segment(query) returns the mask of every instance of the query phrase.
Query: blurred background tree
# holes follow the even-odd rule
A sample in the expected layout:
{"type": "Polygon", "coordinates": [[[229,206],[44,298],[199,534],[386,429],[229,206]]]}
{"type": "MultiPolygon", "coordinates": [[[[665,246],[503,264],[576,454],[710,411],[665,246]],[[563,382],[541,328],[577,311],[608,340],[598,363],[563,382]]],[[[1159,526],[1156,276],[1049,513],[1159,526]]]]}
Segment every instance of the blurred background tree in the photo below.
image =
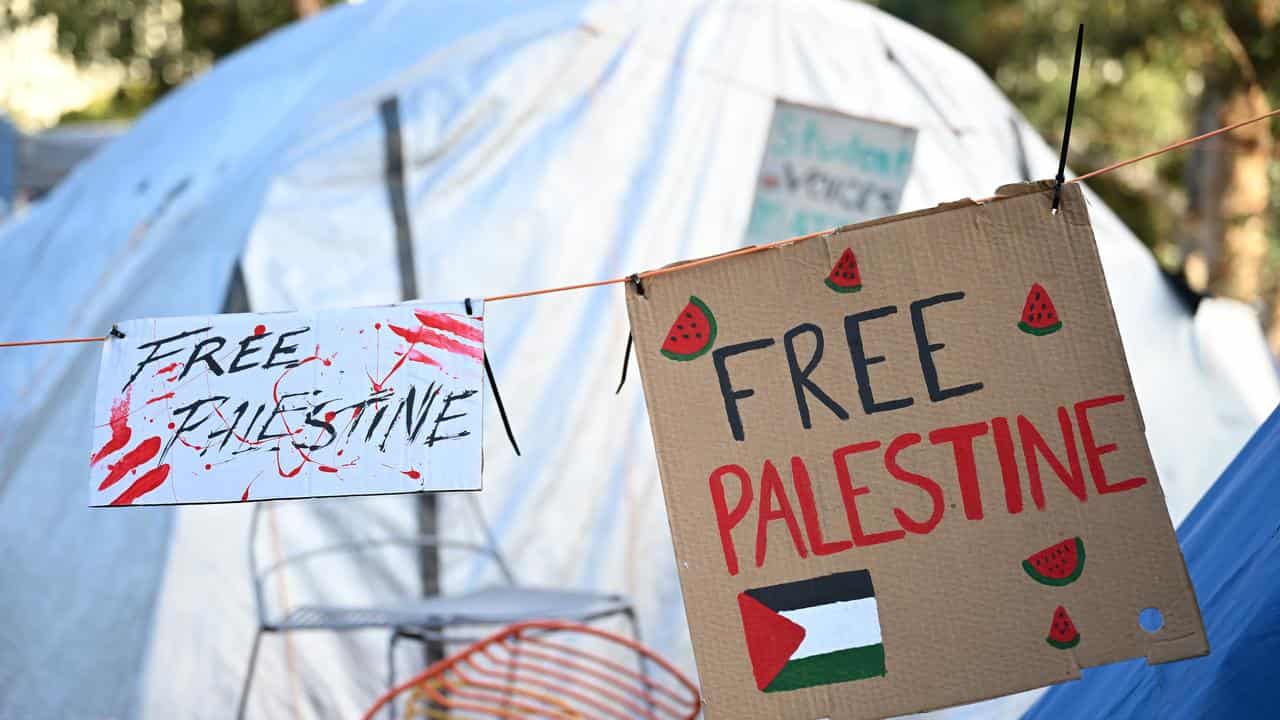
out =
{"type": "MultiPolygon", "coordinates": [[[[1092,170],[1198,133],[1266,112],[1280,95],[1280,0],[1124,0],[948,0],[873,0],[882,9],[934,35],[970,56],[988,73],[1053,146],[1060,145],[1077,23],[1086,24],[1084,51],[1069,163],[1077,173],[1092,170]]],[[[1280,240],[1272,184],[1280,180],[1274,132],[1277,123],[1263,123],[1096,178],[1089,183],[1171,270],[1182,270],[1193,289],[1250,303],[1261,311],[1273,352],[1280,352],[1280,240]]]]}
{"type": "Polygon", "coordinates": [[[117,92],[82,110],[63,117],[65,121],[127,118],[136,115],[169,90],[203,70],[218,59],[292,21],[314,13],[337,0],[0,0],[0,34],[52,17],[56,20],[56,45],[82,65],[118,65],[124,72],[117,92]]]}
{"type": "MultiPolygon", "coordinates": [[[[976,0],[868,0],[883,9],[936,36],[975,59],[1053,146],[1059,145],[1077,22],[1086,23],[1085,49],[1070,163],[1078,173],[1094,169],[1209,129],[1264,112],[1280,95],[1280,0],[976,0]]],[[[1262,315],[1274,351],[1280,352],[1280,224],[1270,188],[1280,180],[1273,123],[1264,123],[1097,178],[1089,183],[1172,271],[1183,272],[1194,289],[1251,302],[1262,315]]],[[[335,0],[0,0],[0,37],[6,30],[55,19],[57,45],[83,66],[112,65],[122,70],[118,91],[93,105],[64,116],[63,121],[131,117],[169,90],[240,47],[335,0]]]]}

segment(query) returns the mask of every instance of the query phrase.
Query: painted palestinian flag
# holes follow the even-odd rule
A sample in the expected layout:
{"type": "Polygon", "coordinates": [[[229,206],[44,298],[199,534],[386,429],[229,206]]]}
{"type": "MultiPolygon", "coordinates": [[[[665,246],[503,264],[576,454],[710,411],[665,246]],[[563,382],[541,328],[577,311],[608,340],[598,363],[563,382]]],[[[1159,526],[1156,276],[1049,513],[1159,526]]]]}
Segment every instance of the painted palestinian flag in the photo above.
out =
{"type": "Polygon", "coordinates": [[[886,672],[876,601],[869,571],[859,570],[748,590],[739,594],[738,599],[749,656],[757,687],[764,692],[777,692],[883,676],[886,672]]]}

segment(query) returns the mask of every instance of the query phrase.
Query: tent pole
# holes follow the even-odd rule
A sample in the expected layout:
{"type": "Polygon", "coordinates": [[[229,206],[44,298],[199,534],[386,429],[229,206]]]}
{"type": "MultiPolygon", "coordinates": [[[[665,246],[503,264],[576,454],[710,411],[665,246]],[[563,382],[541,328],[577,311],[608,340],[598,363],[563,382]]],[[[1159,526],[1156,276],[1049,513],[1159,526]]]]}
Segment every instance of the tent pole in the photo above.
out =
{"type": "MultiPolygon", "coordinates": [[[[380,114],[384,131],[385,157],[385,179],[389,204],[394,221],[400,286],[400,300],[405,301],[419,297],[414,257],[412,232],[407,205],[406,178],[398,96],[394,95],[380,102],[380,114]]],[[[437,596],[440,591],[440,568],[439,547],[432,545],[419,548],[419,573],[423,597],[437,596]]],[[[416,512],[419,535],[423,537],[438,537],[438,510],[435,494],[421,493],[416,496],[416,512]]],[[[444,643],[429,638],[425,645],[425,664],[429,666],[444,658],[444,643]]]]}

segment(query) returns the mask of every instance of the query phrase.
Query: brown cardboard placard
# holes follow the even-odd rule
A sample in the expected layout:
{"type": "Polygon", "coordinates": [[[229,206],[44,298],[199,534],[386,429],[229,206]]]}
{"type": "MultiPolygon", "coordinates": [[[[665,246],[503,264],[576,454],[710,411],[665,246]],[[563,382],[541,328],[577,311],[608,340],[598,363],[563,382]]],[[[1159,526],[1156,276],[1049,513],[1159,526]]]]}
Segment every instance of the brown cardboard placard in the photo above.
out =
{"type": "Polygon", "coordinates": [[[1065,187],[1060,213],[1051,215],[1048,184],[1004,187],[996,200],[961,202],[851,227],[761,251],[703,263],[644,279],[642,296],[629,286],[627,300],[706,709],[709,718],[873,718],[959,704],[1079,677],[1079,669],[1138,656],[1161,663],[1206,654],[1208,642],[1149,452],[1083,197],[1077,185],[1065,187]],[[1150,634],[1137,621],[1147,607],[1161,611],[1164,627],[1150,634]]]}

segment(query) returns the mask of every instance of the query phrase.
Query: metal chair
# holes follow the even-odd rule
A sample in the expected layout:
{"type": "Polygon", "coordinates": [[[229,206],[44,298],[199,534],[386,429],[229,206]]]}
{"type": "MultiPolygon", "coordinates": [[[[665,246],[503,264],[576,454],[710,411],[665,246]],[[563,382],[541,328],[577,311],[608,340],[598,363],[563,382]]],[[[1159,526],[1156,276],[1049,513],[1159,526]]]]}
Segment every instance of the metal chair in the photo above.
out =
{"type": "Polygon", "coordinates": [[[467,493],[466,499],[484,533],[485,543],[459,541],[429,536],[348,541],[306,550],[288,556],[268,566],[259,568],[256,553],[256,536],[263,504],[259,503],[253,508],[249,532],[249,563],[258,623],[238,703],[237,718],[244,719],[261,641],[264,634],[309,630],[350,631],[386,627],[390,632],[387,655],[389,686],[394,684],[394,653],[397,640],[408,638],[425,642],[470,643],[482,638],[485,630],[531,620],[556,620],[586,623],[621,615],[629,625],[634,640],[641,640],[635,610],[624,595],[519,586],[502,555],[474,497],[467,493]],[[282,609],[278,615],[269,613],[264,600],[264,584],[269,577],[299,562],[326,555],[343,555],[396,546],[456,549],[491,559],[497,566],[502,583],[458,594],[400,598],[381,604],[364,606],[320,605],[311,604],[282,609]],[[467,635],[468,631],[481,631],[481,635],[467,635]]]}

